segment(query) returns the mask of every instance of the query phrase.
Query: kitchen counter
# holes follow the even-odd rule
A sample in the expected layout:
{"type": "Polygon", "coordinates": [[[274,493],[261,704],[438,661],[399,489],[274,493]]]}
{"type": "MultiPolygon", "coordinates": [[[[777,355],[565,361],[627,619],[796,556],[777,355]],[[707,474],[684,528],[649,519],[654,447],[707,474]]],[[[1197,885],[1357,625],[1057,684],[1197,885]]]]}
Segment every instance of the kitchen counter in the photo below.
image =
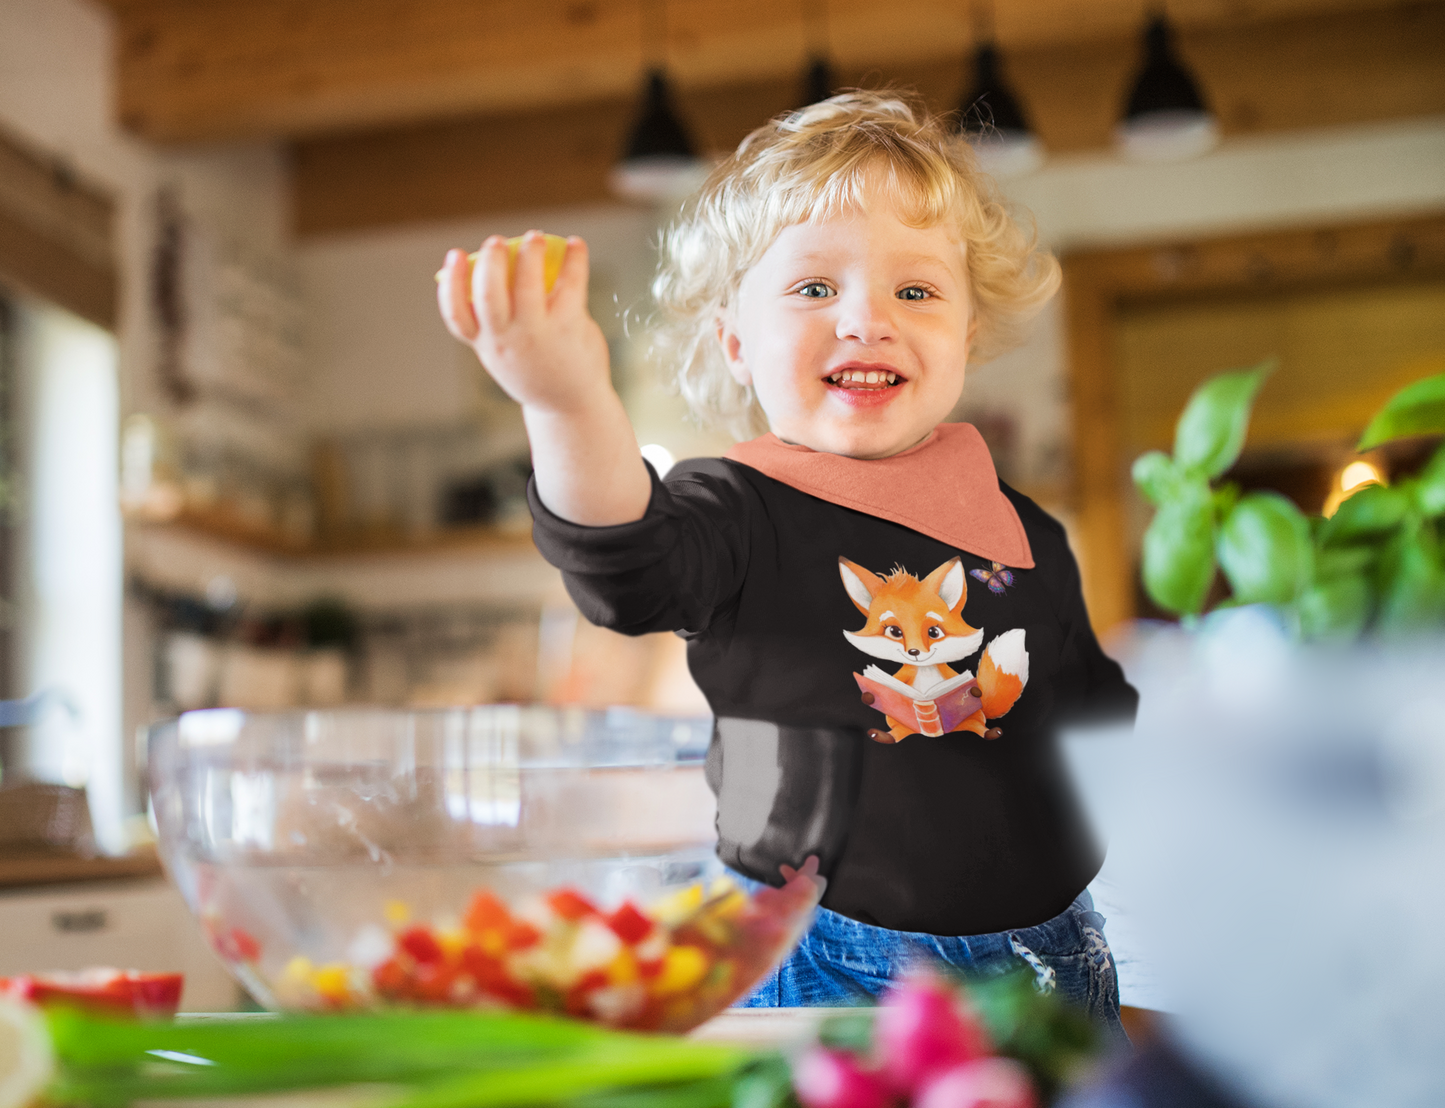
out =
{"type": "Polygon", "coordinates": [[[29,887],[87,881],[107,881],[161,877],[162,868],[154,850],[143,850],[128,855],[85,857],[57,854],[34,854],[0,858],[0,888],[29,887]]]}

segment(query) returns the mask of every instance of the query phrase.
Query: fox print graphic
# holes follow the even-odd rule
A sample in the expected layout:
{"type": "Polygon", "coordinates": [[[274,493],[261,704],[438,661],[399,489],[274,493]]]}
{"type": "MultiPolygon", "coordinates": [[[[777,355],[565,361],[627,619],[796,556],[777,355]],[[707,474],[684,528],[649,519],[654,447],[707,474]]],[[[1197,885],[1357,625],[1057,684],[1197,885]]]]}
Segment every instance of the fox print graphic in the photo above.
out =
{"type": "Polygon", "coordinates": [[[967,579],[959,556],[952,558],[921,579],[899,566],[882,576],[840,556],[839,569],[845,591],[867,621],[860,630],[842,632],[850,643],[868,655],[901,666],[891,674],[874,664],[854,674],[865,704],[883,713],[888,730],[872,729],[868,734],[878,742],[892,743],[914,734],[937,736],[956,731],[970,731],[987,739],[997,739],[1003,732],[988,723],[1005,715],[1018,700],[1029,678],[1024,629],[1010,630],[992,639],[979,661],[977,676],[949,665],[971,657],[983,643],[984,629],[971,627],[961,616],[967,597],[967,579]]]}

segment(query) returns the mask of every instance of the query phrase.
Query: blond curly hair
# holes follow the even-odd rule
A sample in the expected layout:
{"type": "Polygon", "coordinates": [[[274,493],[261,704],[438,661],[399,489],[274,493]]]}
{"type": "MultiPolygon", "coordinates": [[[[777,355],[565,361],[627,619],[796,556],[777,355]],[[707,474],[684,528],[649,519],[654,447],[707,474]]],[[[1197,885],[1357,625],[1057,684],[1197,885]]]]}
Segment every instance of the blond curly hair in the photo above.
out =
{"type": "Polygon", "coordinates": [[[697,417],[706,424],[723,426],[742,439],[766,431],[767,422],[750,388],[738,384],[728,371],[716,338],[716,321],[737,291],[742,279],[786,226],[863,208],[872,181],[880,179],[909,224],[923,228],[947,223],[966,245],[966,265],[977,327],[970,357],[985,362],[1021,341],[1023,326],[1057,290],[1061,278],[1057,261],[1038,245],[1031,219],[1026,230],[1010,213],[991,178],[980,170],[972,151],[943,118],[930,114],[912,95],[895,92],[849,91],[777,118],[751,133],[711,175],[662,235],[660,267],[652,285],[657,308],[651,343],[653,359],[674,371],[677,388],[697,417]]]}

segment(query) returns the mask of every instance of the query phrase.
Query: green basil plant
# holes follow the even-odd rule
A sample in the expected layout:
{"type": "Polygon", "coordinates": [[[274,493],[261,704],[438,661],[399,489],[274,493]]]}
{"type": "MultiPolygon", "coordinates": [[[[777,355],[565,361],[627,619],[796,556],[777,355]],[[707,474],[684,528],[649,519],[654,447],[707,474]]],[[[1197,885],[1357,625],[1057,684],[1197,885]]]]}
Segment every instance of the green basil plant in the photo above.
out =
{"type": "MultiPolygon", "coordinates": [[[[1138,457],[1132,470],[1135,484],[1157,510],[1143,540],[1143,581],[1153,602],[1189,621],[1202,613],[1217,572],[1222,571],[1232,595],[1220,605],[1268,604],[1278,611],[1293,634],[1303,639],[1350,638],[1373,632],[1391,634],[1445,626],[1445,443],[1438,447],[1421,472],[1390,485],[1371,485],[1349,496],[1329,518],[1307,516],[1286,497],[1270,491],[1241,492],[1234,483],[1218,481],[1241,453],[1255,396],[1275,364],[1269,361],[1253,368],[1214,376],[1195,391],[1177,423],[1173,456],[1155,450],[1138,457]]],[[[1445,432],[1445,373],[1415,382],[1397,393],[1371,421],[1357,447],[1361,452],[1402,437],[1445,432]]]]}

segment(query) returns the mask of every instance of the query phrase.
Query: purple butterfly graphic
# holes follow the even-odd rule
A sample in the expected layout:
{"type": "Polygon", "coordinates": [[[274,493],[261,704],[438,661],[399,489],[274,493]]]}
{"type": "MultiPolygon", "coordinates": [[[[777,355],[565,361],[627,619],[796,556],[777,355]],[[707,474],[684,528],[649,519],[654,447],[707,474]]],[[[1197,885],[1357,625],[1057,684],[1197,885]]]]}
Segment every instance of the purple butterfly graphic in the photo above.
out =
{"type": "Polygon", "coordinates": [[[991,592],[995,594],[1003,594],[1008,586],[1014,583],[1013,573],[1001,563],[994,561],[991,570],[974,569],[970,571],[971,576],[980,581],[985,583],[991,592]]]}

